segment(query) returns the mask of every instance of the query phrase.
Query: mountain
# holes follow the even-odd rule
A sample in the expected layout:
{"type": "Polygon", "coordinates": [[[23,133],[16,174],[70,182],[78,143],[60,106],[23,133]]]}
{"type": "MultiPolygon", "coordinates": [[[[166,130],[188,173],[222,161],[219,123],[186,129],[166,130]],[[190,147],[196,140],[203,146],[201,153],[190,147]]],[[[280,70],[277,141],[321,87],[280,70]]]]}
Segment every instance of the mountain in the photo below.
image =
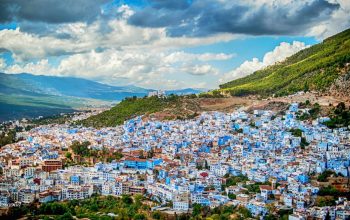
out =
{"type": "Polygon", "coordinates": [[[179,95],[186,95],[197,94],[207,91],[206,89],[198,88],[195,89],[191,88],[184,88],[186,89],[172,90],[167,90],[164,92],[168,95],[172,94],[179,95]]]}
{"type": "MultiPolygon", "coordinates": [[[[54,76],[34,75],[26,73],[18,74],[10,74],[0,73],[0,121],[15,119],[26,117],[49,116],[56,114],[75,111],[75,109],[85,107],[92,107],[109,106],[113,102],[118,102],[128,97],[145,97],[149,92],[155,90],[141,88],[134,86],[112,86],[80,78],[70,77],[60,77],[54,76]]],[[[176,94],[181,95],[198,93],[203,90],[187,88],[189,89],[173,90],[166,91],[166,94],[176,94]]]]}
{"type": "Polygon", "coordinates": [[[215,91],[214,94],[222,93],[236,96],[255,95],[268,96],[273,94],[280,96],[291,94],[300,91],[306,91],[311,90],[316,91],[327,92],[333,83],[349,71],[350,53],[350,28],[340,33],[326,39],[323,42],[302,50],[284,61],[273,65],[242,78],[231,81],[221,85],[219,90],[215,91]]]}
{"type": "Polygon", "coordinates": [[[128,86],[122,87],[112,86],[84,79],[69,77],[62,77],[35,75],[25,73],[21,74],[10,74],[0,73],[0,121],[15,119],[26,117],[49,116],[56,114],[76,111],[75,109],[83,107],[91,107],[110,106],[111,102],[118,102],[127,97],[134,96],[140,97],[147,95],[150,90],[145,89],[134,86],[128,86]]]}
{"type": "Polygon", "coordinates": [[[89,98],[110,101],[120,101],[126,97],[135,96],[145,96],[150,90],[145,89],[134,86],[112,86],[84,79],[71,77],[62,77],[38,75],[24,73],[22,74],[0,74],[1,81],[0,83],[3,87],[0,92],[19,93],[26,93],[24,94],[32,93],[49,95],[66,96],[85,98],[89,98]]]}

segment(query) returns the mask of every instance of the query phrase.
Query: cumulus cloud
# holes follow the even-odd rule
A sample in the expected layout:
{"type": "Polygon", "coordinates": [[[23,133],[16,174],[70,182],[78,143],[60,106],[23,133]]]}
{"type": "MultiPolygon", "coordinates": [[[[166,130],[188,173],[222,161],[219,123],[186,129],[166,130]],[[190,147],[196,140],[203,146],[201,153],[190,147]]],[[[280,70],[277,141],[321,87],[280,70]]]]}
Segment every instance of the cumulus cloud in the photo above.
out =
{"type": "Polygon", "coordinates": [[[151,84],[157,88],[166,86],[173,89],[175,85],[189,85],[190,81],[176,84],[172,81],[168,81],[167,78],[172,75],[176,75],[179,78],[189,75],[216,75],[219,71],[215,68],[201,61],[209,61],[227,59],[233,56],[225,54],[215,54],[209,53],[201,54],[197,54],[181,52],[173,52],[149,53],[146,51],[126,51],[109,49],[101,52],[97,52],[93,50],[87,53],[70,55],[62,59],[57,66],[52,66],[47,59],[43,59],[37,62],[27,62],[23,64],[15,64],[6,68],[6,73],[19,73],[26,72],[36,74],[64,76],[72,76],[81,77],[117,85],[126,84],[134,84],[147,87],[151,84]],[[184,56],[187,62],[184,65],[184,56]],[[164,83],[159,82],[164,81],[164,83]]]}
{"type": "Polygon", "coordinates": [[[206,64],[202,65],[186,66],[184,66],[181,70],[192,75],[197,75],[199,76],[211,74],[212,75],[216,75],[220,72],[218,70],[210,65],[206,64]]]}
{"type": "Polygon", "coordinates": [[[286,58],[307,47],[304,42],[295,41],[294,40],[292,44],[284,42],[283,42],[272,51],[268,52],[264,55],[263,60],[262,62],[264,66],[267,66],[273,64],[277,62],[282,61],[286,58]]]}
{"type": "Polygon", "coordinates": [[[273,51],[267,52],[264,56],[261,62],[258,58],[254,58],[251,60],[244,61],[240,66],[233,70],[225,74],[219,81],[221,83],[227,82],[227,81],[243,77],[251,74],[256,71],[264,68],[277,62],[285,60],[286,58],[307,47],[304,42],[294,41],[292,44],[284,42],[282,42],[279,46],[275,47],[273,51]]]}
{"type": "MultiPolygon", "coordinates": [[[[218,0],[180,0],[174,1],[148,0],[145,7],[134,7],[124,5],[104,7],[110,0],[69,0],[65,1],[53,0],[34,0],[30,1],[10,0],[0,0],[0,23],[14,22],[19,28],[12,30],[0,30],[0,52],[11,52],[15,64],[7,65],[5,61],[0,59],[0,69],[10,73],[26,72],[36,74],[82,77],[113,84],[134,84],[150,88],[168,88],[193,87],[195,82],[201,85],[214,84],[211,79],[215,80],[220,73],[218,61],[226,61],[234,58],[236,54],[214,53],[201,53],[197,54],[184,52],[184,48],[193,47],[228,41],[247,35],[280,35],[307,34],[321,38],[335,33],[349,26],[350,3],[346,0],[311,0],[301,1],[287,0],[281,1],[259,0],[234,1],[218,0]]],[[[282,44],[272,52],[266,54],[262,61],[255,59],[245,62],[239,67],[224,76],[221,80],[227,80],[245,75],[281,60],[290,55],[306,45],[282,44]]]]}
{"type": "MultiPolygon", "coordinates": [[[[143,6],[132,9],[126,5],[117,6],[112,0],[33,0],[29,1],[15,0],[0,0],[0,23],[17,22],[27,32],[38,34],[53,33],[57,25],[79,22],[90,23],[100,20],[107,22],[111,19],[127,19],[130,24],[142,27],[163,28],[169,36],[210,36],[223,33],[253,35],[293,35],[308,34],[322,38],[338,32],[349,26],[349,0],[307,0],[303,1],[287,0],[258,0],[233,1],[215,0],[178,0],[174,1],[166,0],[147,0],[143,6]]],[[[67,35],[56,35],[62,37],[67,37],[67,35]]]]}
{"type": "MultiPolygon", "coordinates": [[[[179,49],[188,46],[202,45],[209,44],[220,41],[226,41],[234,39],[234,36],[225,34],[213,36],[205,38],[193,38],[189,39],[181,37],[173,38],[167,36],[163,28],[141,28],[128,25],[124,19],[114,19],[104,23],[100,20],[89,24],[81,22],[60,25],[55,31],[55,35],[49,35],[41,36],[31,33],[24,32],[19,28],[12,30],[5,29],[0,31],[0,48],[13,52],[15,58],[21,60],[28,60],[32,58],[45,58],[49,56],[57,56],[88,52],[92,50],[119,49],[120,50],[159,50],[179,49]],[[58,35],[63,36],[68,36],[65,38],[55,37],[58,35]]],[[[217,59],[222,59],[232,55],[219,54],[217,59]]],[[[204,54],[202,59],[206,59],[204,54]]]]}
{"type": "Polygon", "coordinates": [[[208,53],[196,54],[186,53],[182,51],[176,51],[178,52],[174,52],[165,57],[165,60],[168,62],[184,62],[197,60],[198,61],[214,61],[214,60],[218,61],[227,60],[232,58],[236,55],[234,54],[230,54],[220,53],[216,54],[212,53],[208,53]]]}
{"type": "Polygon", "coordinates": [[[350,1],[346,0],[331,0],[329,1],[335,3],[340,6],[338,10],[337,10],[333,12],[330,19],[326,20],[314,25],[309,31],[307,34],[309,36],[314,36],[322,40],[323,39],[330,36],[334,35],[334,34],[342,31],[350,27],[350,17],[349,19],[350,11],[350,1]]]}
{"type": "Polygon", "coordinates": [[[91,23],[81,22],[69,23],[56,25],[55,28],[43,34],[29,33],[18,28],[14,30],[0,30],[0,49],[10,51],[16,63],[3,69],[8,73],[20,73],[25,72],[34,74],[81,77],[115,85],[132,84],[153,88],[162,88],[189,87],[191,82],[181,81],[181,76],[217,74],[218,70],[204,62],[229,60],[236,54],[214,53],[188,53],[180,50],[184,47],[209,44],[231,40],[236,36],[229,34],[224,34],[200,38],[168,37],[164,28],[145,28],[137,27],[127,24],[126,19],[134,13],[130,6],[123,5],[116,9],[119,18],[104,20],[97,20],[91,23]],[[176,75],[179,82],[175,84],[174,79],[169,79],[169,75],[176,75]],[[54,66],[50,61],[53,56],[56,60],[54,66]]]}
{"type": "Polygon", "coordinates": [[[178,7],[173,5],[172,1],[156,1],[151,1],[151,4],[147,7],[137,11],[129,19],[129,23],[139,26],[146,27],[166,27],[170,36],[206,36],[219,33],[227,33],[257,35],[275,35],[298,34],[302,33],[314,25],[330,18],[333,12],[339,9],[339,3],[325,0],[289,1],[261,1],[233,1],[211,0],[195,0],[190,3],[185,1],[178,7]]]}
{"type": "Polygon", "coordinates": [[[6,29],[0,31],[0,48],[9,51],[13,53],[14,58],[21,61],[26,60],[33,58],[43,58],[48,56],[63,55],[69,54],[75,52],[80,52],[85,51],[79,45],[75,45],[71,42],[67,40],[62,40],[51,37],[38,37],[34,35],[22,32],[18,28],[15,30],[10,30],[6,29]]]}
{"type": "Polygon", "coordinates": [[[0,58],[0,70],[1,72],[4,68],[5,70],[6,65],[7,67],[6,61],[2,58],[0,58]]]}

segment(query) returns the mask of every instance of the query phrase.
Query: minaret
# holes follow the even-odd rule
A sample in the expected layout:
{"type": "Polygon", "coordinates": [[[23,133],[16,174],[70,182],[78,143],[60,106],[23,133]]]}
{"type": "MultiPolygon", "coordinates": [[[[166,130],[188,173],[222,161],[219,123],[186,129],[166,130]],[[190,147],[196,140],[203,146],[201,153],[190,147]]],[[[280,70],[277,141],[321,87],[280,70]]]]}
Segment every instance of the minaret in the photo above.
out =
{"type": "Polygon", "coordinates": [[[271,183],[272,190],[275,190],[276,189],[276,185],[277,179],[276,178],[272,178],[271,183]]]}

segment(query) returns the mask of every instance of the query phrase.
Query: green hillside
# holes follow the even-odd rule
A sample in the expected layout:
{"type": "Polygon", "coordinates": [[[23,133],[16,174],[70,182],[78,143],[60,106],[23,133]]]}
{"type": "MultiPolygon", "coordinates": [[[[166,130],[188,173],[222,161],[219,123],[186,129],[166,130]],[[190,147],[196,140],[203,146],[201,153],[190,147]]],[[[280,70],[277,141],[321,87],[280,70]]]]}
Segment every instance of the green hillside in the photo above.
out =
{"type": "Polygon", "coordinates": [[[97,115],[89,117],[89,118],[82,121],[80,123],[85,126],[100,127],[111,126],[115,126],[123,124],[125,120],[127,120],[140,115],[148,114],[161,111],[170,106],[177,103],[179,96],[171,95],[166,98],[159,98],[156,96],[151,97],[139,98],[134,97],[125,99],[109,110],[103,112],[97,115]]]}
{"type": "Polygon", "coordinates": [[[321,43],[303,50],[288,58],[284,61],[255,72],[248,76],[220,85],[220,91],[234,96],[257,95],[267,96],[273,94],[280,96],[294,93],[298,91],[309,90],[313,90],[322,91],[326,90],[339,75],[344,68],[346,64],[350,62],[350,28],[338,34],[326,39],[321,43]]]}

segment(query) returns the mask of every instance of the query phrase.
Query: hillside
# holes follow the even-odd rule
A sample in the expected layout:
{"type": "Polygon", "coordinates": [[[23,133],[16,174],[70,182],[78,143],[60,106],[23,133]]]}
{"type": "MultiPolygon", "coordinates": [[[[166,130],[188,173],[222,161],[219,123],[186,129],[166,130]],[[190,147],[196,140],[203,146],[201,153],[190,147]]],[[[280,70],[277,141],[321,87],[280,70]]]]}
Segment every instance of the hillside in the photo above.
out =
{"type": "Polygon", "coordinates": [[[111,102],[117,102],[129,96],[143,96],[148,94],[149,90],[133,86],[117,87],[99,83],[92,81],[79,78],[67,77],[62,77],[35,75],[25,73],[21,74],[10,74],[0,73],[0,121],[43,116],[50,116],[62,113],[67,113],[76,111],[76,109],[90,107],[110,106],[111,102]]]}
{"type": "Polygon", "coordinates": [[[25,73],[21,74],[8,74],[0,73],[0,93],[8,94],[37,95],[69,96],[73,97],[88,98],[109,101],[119,101],[125,98],[125,97],[136,96],[140,97],[148,94],[149,90],[134,86],[112,86],[80,78],[68,77],[62,77],[38,75],[34,75],[25,73]]]}
{"type": "Polygon", "coordinates": [[[338,34],[324,40],[323,42],[303,50],[288,58],[284,61],[255,72],[248,76],[225,83],[220,86],[219,92],[236,96],[257,95],[268,96],[273,94],[280,96],[292,94],[298,91],[308,91],[310,90],[326,92],[336,79],[349,70],[350,54],[350,28],[338,34]]]}
{"type": "Polygon", "coordinates": [[[176,96],[170,96],[167,98],[159,98],[156,96],[151,97],[143,98],[128,98],[119,103],[115,106],[110,109],[99,114],[88,118],[80,122],[82,125],[87,126],[97,127],[114,126],[123,124],[125,120],[138,116],[162,111],[166,108],[176,106],[179,102],[180,97],[176,96]]]}
{"type": "Polygon", "coordinates": [[[155,96],[142,98],[129,98],[122,101],[112,108],[97,115],[89,117],[89,118],[79,122],[78,124],[99,128],[102,127],[115,126],[123,124],[125,120],[127,120],[137,116],[152,117],[158,120],[189,119],[195,117],[203,111],[232,111],[232,109],[238,108],[244,106],[251,106],[255,101],[239,97],[223,98],[198,98],[197,96],[191,95],[183,96],[171,95],[166,98],[159,98],[155,96]]]}
{"type": "Polygon", "coordinates": [[[29,118],[41,116],[50,116],[62,113],[68,113],[76,111],[77,108],[84,107],[90,107],[85,103],[90,103],[91,108],[94,104],[97,105],[104,105],[108,103],[99,102],[96,100],[73,98],[75,97],[58,96],[42,95],[35,95],[37,96],[30,95],[4,94],[0,94],[0,122],[9,120],[13,120],[25,118],[29,118]]]}
{"type": "MultiPolygon", "coordinates": [[[[27,118],[42,116],[51,116],[56,114],[72,112],[80,108],[93,107],[110,106],[111,102],[118,102],[128,97],[143,97],[153,90],[132,86],[113,86],[92,81],[80,78],[68,77],[62,77],[38,75],[34,75],[25,73],[19,74],[10,74],[0,73],[0,121],[16,119],[27,118]]],[[[201,90],[188,88],[188,89],[166,91],[166,94],[190,94],[203,92],[201,90]]]]}

